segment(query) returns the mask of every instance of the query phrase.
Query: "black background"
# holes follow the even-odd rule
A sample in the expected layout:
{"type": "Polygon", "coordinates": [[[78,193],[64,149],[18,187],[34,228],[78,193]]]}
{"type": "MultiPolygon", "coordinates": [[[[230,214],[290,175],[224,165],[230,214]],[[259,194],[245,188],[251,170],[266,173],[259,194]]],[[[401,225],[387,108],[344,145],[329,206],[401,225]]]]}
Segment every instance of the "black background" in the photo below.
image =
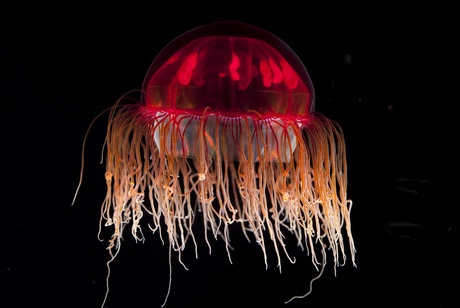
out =
{"type": "MultiPolygon", "coordinates": [[[[384,3],[370,7],[325,4],[321,9],[306,2],[302,5],[288,1],[260,1],[256,2],[217,2],[213,5],[152,4],[140,6],[121,4],[100,9],[75,5],[40,7],[12,7],[3,11],[0,50],[0,76],[2,167],[2,196],[0,216],[0,307],[100,307],[105,293],[106,263],[109,258],[105,242],[97,240],[101,204],[105,194],[104,167],[100,161],[107,119],[103,115],[92,128],[87,144],[83,184],[75,204],[70,206],[79,180],[81,149],[84,135],[93,118],[129,90],[139,89],[149,65],[165,45],[182,33],[200,25],[226,19],[240,20],[268,30],[286,42],[298,55],[307,67],[316,90],[316,110],[341,123],[346,137],[349,169],[349,197],[354,201],[352,219],[357,255],[357,268],[348,262],[334,274],[331,261],[308,298],[284,304],[292,295],[303,294],[316,273],[305,253],[292,249],[298,261],[294,265],[282,257],[282,274],[278,270],[275,256],[270,252],[266,270],[262,253],[255,243],[249,243],[234,229],[232,265],[228,260],[222,241],[214,242],[211,256],[203,240],[198,243],[199,258],[195,260],[193,244],[181,254],[189,270],[185,270],[177,260],[177,253],[172,255],[172,289],[166,307],[334,307],[340,305],[407,307],[454,307],[459,287],[459,226],[457,126],[459,51],[458,18],[449,7],[420,6],[403,8],[384,3]]],[[[160,307],[166,295],[169,276],[167,244],[162,245],[157,233],[153,235],[145,230],[146,242],[137,244],[127,232],[120,253],[113,263],[107,307],[160,307]]],[[[111,230],[104,228],[101,236],[107,241],[111,230]]],[[[203,238],[199,228],[195,237],[203,238]]]]}

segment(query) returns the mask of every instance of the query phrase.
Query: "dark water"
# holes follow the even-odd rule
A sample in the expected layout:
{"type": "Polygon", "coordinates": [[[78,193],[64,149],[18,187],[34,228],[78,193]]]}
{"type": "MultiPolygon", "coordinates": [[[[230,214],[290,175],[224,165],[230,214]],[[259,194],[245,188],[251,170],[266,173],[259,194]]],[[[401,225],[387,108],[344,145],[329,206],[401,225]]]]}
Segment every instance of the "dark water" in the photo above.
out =
{"type": "MultiPolygon", "coordinates": [[[[232,2],[228,10],[215,8],[211,13],[185,11],[184,16],[175,14],[173,8],[119,8],[116,14],[88,9],[52,13],[43,8],[27,10],[2,27],[5,33],[0,45],[0,88],[2,124],[2,199],[0,233],[0,307],[100,307],[105,293],[106,263],[109,257],[105,242],[97,240],[101,204],[105,194],[104,167],[100,161],[106,125],[105,115],[95,123],[87,141],[84,181],[75,204],[71,206],[79,176],[81,147],[85,132],[93,118],[129,90],[141,88],[145,74],[153,58],[171,39],[196,26],[224,19],[237,19],[264,28],[283,39],[301,58],[309,72],[316,90],[316,109],[341,124],[346,137],[349,174],[349,197],[353,200],[352,223],[357,252],[355,269],[349,261],[334,274],[331,259],[322,278],[315,282],[313,293],[307,298],[284,304],[291,296],[304,293],[316,272],[305,252],[291,248],[298,262],[292,264],[284,257],[281,275],[272,250],[266,270],[262,253],[256,243],[248,243],[237,230],[231,243],[235,246],[230,264],[222,241],[213,242],[213,252],[209,254],[201,232],[197,231],[199,259],[195,259],[193,245],[181,253],[188,271],[178,262],[177,253],[172,254],[173,277],[171,293],[166,307],[326,307],[379,304],[390,307],[455,307],[459,271],[457,247],[459,243],[458,164],[455,106],[457,102],[459,41],[458,35],[453,35],[456,23],[447,9],[422,8],[405,12],[395,8],[386,12],[348,7],[308,10],[275,1],[261,1],[259,9],[240,8],[232,2]]],[[[166,294],[169,276],[168,247],[145,229],[145,243],[136,243],[127,231],[119,256],[112,264],[111,288],[106,307],[160,307],[166,294]]],[[[111,233],[105,227],[101,235],[106,241],[111,233]]]]}

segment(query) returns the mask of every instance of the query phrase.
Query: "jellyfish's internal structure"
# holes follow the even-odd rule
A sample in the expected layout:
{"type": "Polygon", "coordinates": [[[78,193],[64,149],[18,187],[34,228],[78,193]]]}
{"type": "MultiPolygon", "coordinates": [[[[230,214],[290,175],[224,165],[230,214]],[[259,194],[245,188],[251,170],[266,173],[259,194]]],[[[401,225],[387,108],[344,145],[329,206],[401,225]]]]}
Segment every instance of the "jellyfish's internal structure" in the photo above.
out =
{"type": "Polygon", "coordinates": [[[171,250],[180,253],[189,245],[196,246],[196,236],[203,236],[211,250],[210,237],[222,239],[229,249],[232,228],[239,226],[247,237],[259,245],[266,260],[268,244],[275,250],[279,266],[283,255],[292,261],[285,239],[293,236],[297,244],[309,252],[305,254],[317,266],[325,263],[327,254],[331,254],[337,268],[350,255],[354,265],[355,250],[352,237],[350,217],[351,201],[347,199],[347,172],[346,151],[343,133],[338,124],[315,111],[313,86],[307,70],[298,57],[283,41],[265,30],[241,22],[225,21],[196,28],[178,37],[165,47],[154,60],[145,78],[140,102],[136,104],[117,104],[111,109],[106,139],[106,173],[107,191],[102,210],[102,224],[114,229],[108,248],[113,258],[119,250],[124,229],[129,227],[136,240],[143,240],[146,233],[142,226],[143,219],[153,232],[158,232],[169,245],[171,250]]]}

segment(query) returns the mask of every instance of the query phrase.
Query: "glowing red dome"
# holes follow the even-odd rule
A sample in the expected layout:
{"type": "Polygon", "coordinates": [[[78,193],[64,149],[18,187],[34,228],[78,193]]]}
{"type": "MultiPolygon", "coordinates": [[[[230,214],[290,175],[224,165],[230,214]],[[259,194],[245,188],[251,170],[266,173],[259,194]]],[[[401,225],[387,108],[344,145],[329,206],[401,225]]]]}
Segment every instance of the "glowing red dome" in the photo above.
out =
{"type": "Polygon", "coordinates": [[[302,62],[286,44],[274,35],[253,26],[233,21],[226,21],[200,27],[185,33],[174,40],[156,57],[147,74],[144,83],[144,104],[149,108],[202,115],[204,111],[230,117],[236,117],[254,112],[265,118],[279,115],[299,117],[305,116],[314,110],[314,90],[309,76],[302,62]]]}

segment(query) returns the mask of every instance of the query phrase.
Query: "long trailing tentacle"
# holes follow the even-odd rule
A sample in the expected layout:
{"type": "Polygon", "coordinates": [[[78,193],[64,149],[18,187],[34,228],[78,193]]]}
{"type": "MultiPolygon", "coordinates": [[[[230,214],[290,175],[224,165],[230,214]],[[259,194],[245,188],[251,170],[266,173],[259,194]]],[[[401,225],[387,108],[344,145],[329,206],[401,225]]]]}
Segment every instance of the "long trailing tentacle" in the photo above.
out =
{"type": "Polygon", "coordinates": [[[141,221],[146,212],[151,218],[149,226],[152,231],[159,230],[160,236],[165,232],[170,249],[181,254],[190,238],[195,242],[194,224],[197,214],[202,216],[205,238],[211,251],[208,232],[215,238],[224,238],[227,248],[231,247],[229,229],[231,224],[239,224],[246,235],[251,233],[263,252],[267,266],[267,243],[272,243],[278,257],[278,265],[281,272],[281,251],[292,262],[296,261],[289,253],[285,243],[286,233],[295,235],[299,247],[307,249],[315,266],[321,265],[321,274],[324,266],[326,250],[331,250],[336,268],[344,262],[348,251],[355,265],[355,249],[352,236],[350,219],[351,201],[346,197],[347,181],[346,148],[342,131],[336,123],[319,114],[309,117],[307,121],[300,123],[290,119],[263,119],[256,117],[233,118],[219,117],[211,113],[206,113],[201,116],[153,111],[138,105],[130,105],[111,110],[106,141],[106,170],[107,192],[102,209],[101,224],[115,228],[108,248],[113,259],[119,251],[124,228],[130,224],[133,237],[139,241],[143,240],[141,221]],[[348,245],[344,244],[343,227],[348,238],[348,245]],[[324,257],[317,260],[317,251],[324,257]]]}

